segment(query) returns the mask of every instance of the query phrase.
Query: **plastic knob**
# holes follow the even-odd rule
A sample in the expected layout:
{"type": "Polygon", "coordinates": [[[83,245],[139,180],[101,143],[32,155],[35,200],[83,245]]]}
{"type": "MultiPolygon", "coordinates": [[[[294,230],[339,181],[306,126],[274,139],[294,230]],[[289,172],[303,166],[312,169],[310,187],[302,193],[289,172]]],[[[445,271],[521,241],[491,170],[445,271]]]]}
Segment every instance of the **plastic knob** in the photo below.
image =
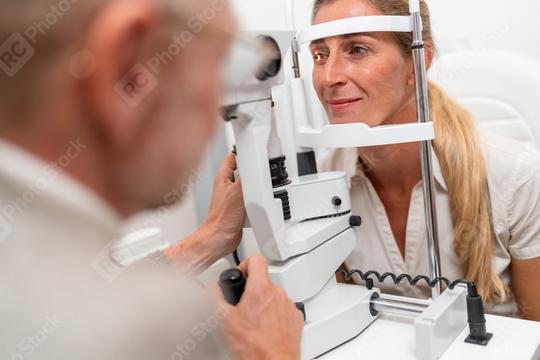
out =
{"type": "Polygon", "coordinates": [[[219,285],[226,301],[233,306],[237,304],[240,300],[244,291],[246,283],[246,276],[239,270],[235,268],[224,271],[220,274],[219,281],[219,285]]]}
{"type": "Polygon", "coordinates": [[[349,225],[352,227],[357,227],[361,226],[362,222],[362,220],[360,216],[351,216],[349,220],[349,225]]]}

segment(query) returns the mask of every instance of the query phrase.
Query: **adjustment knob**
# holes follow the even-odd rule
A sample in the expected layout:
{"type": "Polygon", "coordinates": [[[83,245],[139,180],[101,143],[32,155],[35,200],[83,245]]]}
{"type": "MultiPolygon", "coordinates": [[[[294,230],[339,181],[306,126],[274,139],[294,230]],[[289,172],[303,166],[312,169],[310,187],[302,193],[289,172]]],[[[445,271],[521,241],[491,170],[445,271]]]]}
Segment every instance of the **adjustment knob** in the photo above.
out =
{"type": "Polygon", "coordinates": [[[241,298],[245,288],[246,282],[246,276],[239,270],[235,268],[224,271],[220,274],[219,281],[219,285],[223,293],[225,300],[230,304],[234,306],[239,302],[241,298]]]}
{"type": "Polygon", "coordinates": [[[360,216],[351,216],[349,220],[349,225],[352,227],[357,227],[361,226],[362,222],[362,220],[360,216]]]}

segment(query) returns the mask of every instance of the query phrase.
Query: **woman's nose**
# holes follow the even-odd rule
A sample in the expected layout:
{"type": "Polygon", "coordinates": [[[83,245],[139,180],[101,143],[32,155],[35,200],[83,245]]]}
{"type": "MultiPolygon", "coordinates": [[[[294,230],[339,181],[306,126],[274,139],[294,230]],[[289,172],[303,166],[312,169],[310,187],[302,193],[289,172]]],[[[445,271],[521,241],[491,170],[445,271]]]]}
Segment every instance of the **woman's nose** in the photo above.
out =
{"type": "Polygon", "coordinates": [[[327,87],[333,87],[343,85],[347,82],[347,78],[344,66],[345,65],[342,58],[338,56],[332,54],[328,58],[324,67],[324,85],[327,87]]]}

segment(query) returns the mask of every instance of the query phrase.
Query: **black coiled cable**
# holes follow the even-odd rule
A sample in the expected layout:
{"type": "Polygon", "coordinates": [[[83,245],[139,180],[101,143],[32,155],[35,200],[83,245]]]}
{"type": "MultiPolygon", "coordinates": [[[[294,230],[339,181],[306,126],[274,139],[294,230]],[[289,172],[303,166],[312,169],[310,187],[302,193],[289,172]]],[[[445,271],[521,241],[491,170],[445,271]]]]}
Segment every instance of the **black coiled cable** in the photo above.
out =
{"type": "Polygon", "coordinates": [[[420,275],[413,278],[410,274],[403,274],[397,275],[390,272],[383,273],[382,276],[379,272],[371,270],[364,273],[360,270],[354,269],[350,271],[346,271],[342,269],[338,269],[335,274],[340,273],[344,276],[346,280],[351,280],[354,274],[359,275],[361,279],[371,284],[374,279],[371,277],[374,276],[379,283],[383,283],[387,278],[391,278],[396,285],[400,284],[403,280],[407,280],[410,286],[416,286],[419,282],[424,281],[430,288],[434,288],[439,283],[444,283],[449,289],[453,289],[457,284],[464,284],[468,286],[472,285],[473,283],[467,280],[461,279],[450,282],[450,280],[444,277],[440,277],[433,279],[423,275],[420,275]]]}
{"type": "Polygon", "coordinates": [[[453,289],[456,285],[461,284],[467,285],[467,290],[468,294],[466,298],[467,306],[468,321],[470,333],[465,342],[478,345],[486,346],[494,335],[487,332],[485,315],[482,297],[478,293],[477,288],[475,283],[467,280],[461,279],[452,282],[444,277],[440,277],[433,279],[423,275],[413,277],[407,274],[402,274],[398,275],[388,272],[381,274],[376,271],[369,271],[365,273],[356,269],[349,271],[342,269],[338,269],[335,274],[341,273],[346,280],[351,280],[354,274],[358,274],[366,283],[367,289],[372,289],[374,280],[372,277],[373,275],[379,283],[383,283],[387,278],[391,278],[396,285],[400,284],[405,278],[411,286],[416,286],[420,281],[424,281],[430,288],[434,288],[439,283],[444,283],[449,289],[453,289]]]}
{"type": "Polygon", "coordinates": [[[237,249],[235,250],[234,250],[232,254],[233,258],[234,261],[236,266],[239,266],[241,262],[240,257],[239,259],[238,249],[237,249]]]}

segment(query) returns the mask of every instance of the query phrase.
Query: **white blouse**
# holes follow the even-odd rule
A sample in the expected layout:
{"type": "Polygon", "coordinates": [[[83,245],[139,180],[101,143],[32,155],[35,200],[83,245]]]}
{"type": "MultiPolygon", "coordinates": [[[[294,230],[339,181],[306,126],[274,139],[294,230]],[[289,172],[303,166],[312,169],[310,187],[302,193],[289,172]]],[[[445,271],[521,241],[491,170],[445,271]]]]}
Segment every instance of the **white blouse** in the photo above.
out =
{"type": "MultiPolygon", "coordinates": [[[[530,147],[519,142],[494,135],[482,134],[481,140],[487,165],[487,173],[495,235],[493,267],[506,284],[510,284],[511,276],[510,264],[512,259],[531,259],[540,257],[540,153],[530,147]]],[[[375,270],[381,273],[390,272],[398,274],[429,275],[427,241],[422,186],[420,182],[413,188],[406,230],[406,244],[404,258],[399,251],[384,207],[377,193],[359,164],[357,148],[332,150],[319,161],[319,171],[344,171],[348,174],[353,214],[362,216],[362,226],[355,228],[358,244],[346,261],[347,268],[364,271],[375,270]]],[[[447,187],[437,158],[434,153],[433,159],[439,231],[442,275],[452,281],[464,277],[456,254],[453,248],[453,232],[447,187]]],[[[382,284],[375,283],[383,292],[405,296],[426,298],[430,296],[430,290],[424,282],[414,288],[406,283],[395,286],[390,278],[382,284]]],[[[512,295],[506,304],[494,306],[486,305],[487,311],[501,315],[516,316],[520,313],[512,295]]],[[[356,283],[364,284],[357,277],[356,283]]]]}

